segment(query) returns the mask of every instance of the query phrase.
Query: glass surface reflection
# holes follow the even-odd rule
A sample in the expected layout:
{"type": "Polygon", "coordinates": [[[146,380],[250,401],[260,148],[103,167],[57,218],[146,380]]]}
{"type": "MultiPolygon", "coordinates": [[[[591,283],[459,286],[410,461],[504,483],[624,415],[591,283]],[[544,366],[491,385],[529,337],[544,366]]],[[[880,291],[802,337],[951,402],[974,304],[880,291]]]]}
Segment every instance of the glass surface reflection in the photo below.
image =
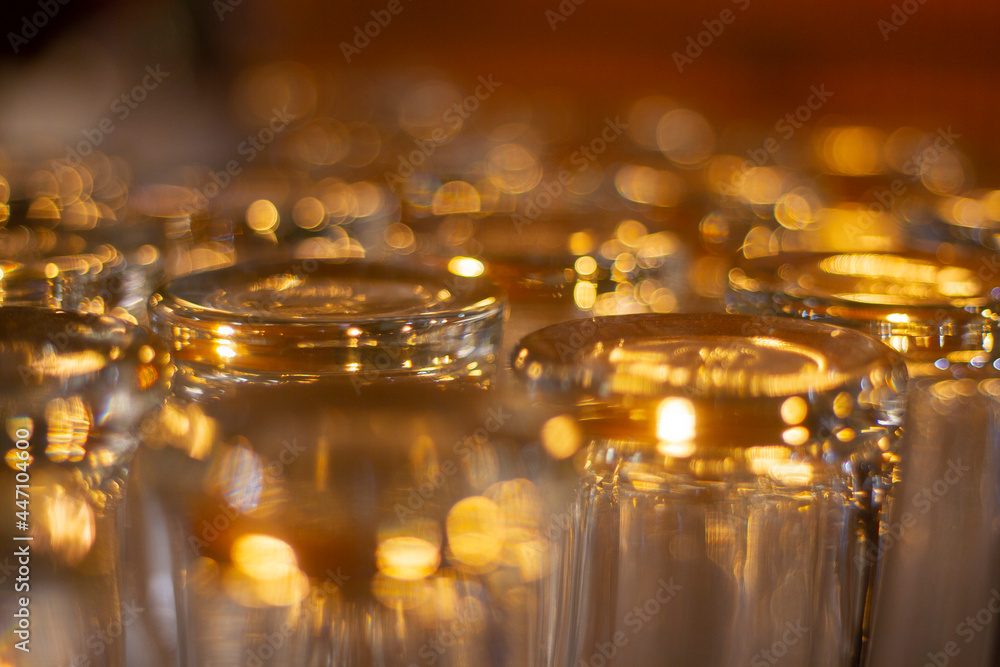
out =
{"type": "Polygon", "coordinates": [[[169,354],[144,331],[114,318],[9,306],[0,309],[0,443],[5,454],[0,481],[10,495],[0,537],[7,546],[8,583],[0,600],[5,629],[0,658],[25,667],[78,664],[118,667],[125,665],[125,634],[141,613],[141,605],[123,595],[122,539],[127,478],[140,433],[149,424],[143,418],[163,400],[169,371],[169,354]]]}
{"type": "Polygon", "coordinates": [[[888,482],[886,453],[894,450],[905,372],[896,354],[878,342],[846,330],[773,319],[718,315],[638,315],[581,320],[546,328],[523,339],[513,359],[514,370],[538,400],[563,406],[567,413],[542,431],[546,445],[570,455],[581,473],[576,499],[563,516],[562,550],[566,564],[550,591],[549,661],[556,665],[590,664],[598,657],[608,665],[662,664],[707,665],[750,664],[774,655],[776,645],[791,664],[857,665],[873,565],[865,557],[878,535],[878,508],[888,482]]]}
{"type": "Polygon", "coordinates": [[[868,658],[871,664],[921,664],[951,642],[960,642],[961,654],[948,657],[949,664],[976,667],[992,664],[996,633],[968,631],[967,621],[987,603],[991,591],[1000,585],[1000,535],[996,520],[1000,506],[1000,451],[997,447],[997,357],[994,347],[997,325],[996,279],[989,254],[942,244],[935,254],[897,253],[784,254],[743,264],[730,274],[732,310],[819,319],[862,330],[878,337],[902,353],[909,368],[908,407],[895,488],[883,528],[880,569],[868,658]]]}
{"type": "Polygon", "coordinates": [[[559,468],[535,438],[534,416],[490,390],[505,303],[502,294],[480,278],[313,261],[306,272],[291,265],[239,266],[173,281],[152,298],[151,321],[172,342],[179,365],[173,395],[146,443],[144,473],[170,524],[181,662],[192,665],[249,661],[286,665],[527,665],[536,664],[540,620],[539,585],[551,570],[552,553],[546,529],[559,468]]]}
{"type": "Polygon", "coordinates": [[[510,423],[514,413],[477,389],[418,386],[366,387],[359,396],[348,382],[324,381],[314,385],[245,387],[209,404],[190,404],[183,413],[172,403],[158,432],[149,438],[155,470],[146,474],[165,500],[178,566],[182,640],[188,664],[207,664],[273,652],[270,664],[308,664],[331,659],[350,665],[408,665],[433,659],[441,664],[534,665],[539,619],[536,586],[549,570],[550,553],[545,528],[548,487],[545,452],[537,445],[527,447],[510,423]]]}

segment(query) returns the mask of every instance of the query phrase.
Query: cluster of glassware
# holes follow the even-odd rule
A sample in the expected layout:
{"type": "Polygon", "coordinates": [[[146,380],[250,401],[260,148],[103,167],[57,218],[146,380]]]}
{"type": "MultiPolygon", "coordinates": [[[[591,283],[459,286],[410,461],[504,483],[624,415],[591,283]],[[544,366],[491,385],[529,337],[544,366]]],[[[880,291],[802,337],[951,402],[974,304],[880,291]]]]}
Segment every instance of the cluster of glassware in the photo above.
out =
{"type": "Polygon", "coordinates": [[[998,319],[1000,196],[971,186],[972,170],[949,133],[822,124],[781,145],[750,125],[717,133],[702,115],[663,97],[644,98],[616,114],[586,114],[571,100],[510,91],[486,76],[466,90],[440,77],[366,82],[332,78],[297,63],[248,69],[233,87],[238,122],[271,130],[254,163],[183,169],[172,183],[134,185],[126,161],[94,153],[79,163],[3,158],[0,182],[0,361],[6,506],[0,660],[17,665],[126,665],[126,636],[141,653],[133,664],[228,665],[545,665],[991,665],[996,658],[993,600],[1000,606],[1000,362],[993,349],[998,319]]]}

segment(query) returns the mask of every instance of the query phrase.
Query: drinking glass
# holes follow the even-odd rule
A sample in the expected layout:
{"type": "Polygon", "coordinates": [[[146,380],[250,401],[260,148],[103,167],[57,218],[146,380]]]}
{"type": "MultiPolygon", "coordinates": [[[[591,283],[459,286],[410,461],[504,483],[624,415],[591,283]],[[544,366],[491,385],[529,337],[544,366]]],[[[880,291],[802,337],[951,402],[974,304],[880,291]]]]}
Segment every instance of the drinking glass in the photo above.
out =
{"type": "Polygon", "coordinates": [[[1000,604],[993,599],[1000,586],[1000,449],[998,445],[998,365],[994,344],[997,326],[997,264],[993,255],[941,244],[935,254],[899,253],[785,254],[748,262],[731,273],[731,309],[826,321],[864,331],[887,342],[906,358],[910,379],[905,433],[900,446],[895,489],[886,516],[880,548],[868,554],[867,560],[881,559],[868,654],[869,664],[921,664],[945,661],[950,665],[979,666],[991,664],[995,633],[984,629],[976,614],[1000,604]]]}
{"type": "Polygon", "coordinates": [[[146,611],[136,600],[123,596],[122,543],[127,478],[145,416],[157,407],[165,394],[169,370],[169,353],[145,331],[115,318],[6,305],[0,312],[0,414],[5,465],[0,473],[7,511],[0,533],[4,546],[1,604],[5,630],[0,661],[27,667],[82,664],[116,667],[125,666],[125,633],[146,611]]]}
{"type": "Polygon", "coordinates": [[[491,389],[505,306],[503,293],[482,279],[374,265],[306,260],[299,263],[240,265],[177,279],[160,289],[151,301],[151,322],[172,347],[177,364],[173,394],[143,452],[146,477],[168,524],[181,665],[532,665],[538,644],[537,582],[546,575],[551,554],[543,527],[550,467],[527,414],[499,401],[491,389]]]}
{"type": "Polygon", "coordinates": [[[720,314],[615,316],[569,322],[545,328],[524,338],[512,358],[515,371],[534,400],[565,412],[544,423],[543,443],[575,461],[580,473],[575,501],[557,518],[564,565],[547,592],[547,664],[564,666],[670,664],[713,666],[748,664],[856,665],[870,584],[871,564],[862,558],[877,538],[878,501],[884,485],[885,452],[894,449],[906,371],[896,352],[878,341],[849,330],[780,319],[720,314]]]}

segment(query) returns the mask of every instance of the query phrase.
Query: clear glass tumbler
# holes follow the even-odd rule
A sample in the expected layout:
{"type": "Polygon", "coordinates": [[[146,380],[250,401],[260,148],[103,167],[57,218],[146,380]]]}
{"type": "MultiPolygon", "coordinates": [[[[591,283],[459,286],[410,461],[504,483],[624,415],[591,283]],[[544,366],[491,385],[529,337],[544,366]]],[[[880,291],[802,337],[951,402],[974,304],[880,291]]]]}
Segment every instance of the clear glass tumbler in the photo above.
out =
{"type": "Polygon", "coordinates": [[[298,263],[239,265],[168,282],[151,300],[151,322],[172,346],[177,365],[173,394],[144,450],[144,472],[169,527],[180,662],[185,665],[532,665],[538,644],[537,582],[546,576],[550,553],[543,528],[550,467],[541,445],[530,442],[530,419],[491,392],[505,304],[501,291],[480,279],[362,264],[307,261],[298,263]]]}
{"type": "Polygon", "coordinates": [[[909,370],[908,409],[893,494],[886,515],[880,550],[873,550],[859,566],[881,559],[868,654],[869,665],[943,664],[976,667],[991,665],[996,633],[988,628],[988,620],[1000,607],[1000,413],[1000,363],[996,354],[998,265],[994,255],[942,245],[935,254],[901,253],[782,254],[749,262],[731,272],[731,309],[826,321],[864,331],[887,342],[904,355],[909,370]]]}
{"type": "Polygon", "coordinates": [[[547,663],[561,667],[665,664],[713,666],[782,664],[814,667],[857,664],[872,568],[855,566],[877,537],[877,494],[882,485],[884,452],[894,447],[906,370],[897,354],[884,344],[850,330],[772,318],[708,314],[619,316],[569,322],[537,331],[524,339],[514,355],[514,368],[535,400],[564,408],[564,413],[544,424],[543,443],[574,458],[581,473],[575,501],[553,523],[561,529],[563,567],[547,592],[547,663]]]}
{"type": "Polygon", "coordinates": [[[145,331],[112,317],[65,313],[41,308],[6,306],[0,309],[0,439],[5,456],[0,479],[6,515],[0,523],[0,539],[3,543],[0,602],[4,631],[0,649],[0,663],[29,667],[65,665],[125,666],[125,632],[146,613],[142,605],[123,594],[122,540],[128,472],[147,415],[157,408],[165,395],[169,370],[169,353],[145,331]]]}

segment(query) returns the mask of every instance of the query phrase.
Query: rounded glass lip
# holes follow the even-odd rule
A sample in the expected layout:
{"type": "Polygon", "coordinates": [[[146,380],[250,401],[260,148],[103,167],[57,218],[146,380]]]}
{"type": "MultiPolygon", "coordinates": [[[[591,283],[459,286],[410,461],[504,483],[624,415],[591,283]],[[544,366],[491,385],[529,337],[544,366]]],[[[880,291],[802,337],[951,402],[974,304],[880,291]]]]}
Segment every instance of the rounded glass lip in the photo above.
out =
{"type": "Polygon", "coordinates": [[[519,341],[510,358],[515,373],[530,389],[553,394],[588,394],[602,398],[633,396],[652,398],[675,396],[714,400],[778,399],[790,396],[832,391],[853,384],[881,368],[891,373],[902,363],[898,354],[885,344],[859,332],[835,326],[780,317],[710,313],[691,314],[650,314],[601,317],[571,321],[543,328],[519,341]],[[712,347],[725,351],[716,368],[712,368],[712,347]],[[687,357],[687,365],[672,363],[668,356],[680,352],[687,357]],[[762,367],[756,369],[739,360],[752,359],[755,353],[762,367]],[[768,365],[784,364],[787,372],[776,372],[768,365]],[[702,347],[692,353],[679,347],[692,345],[702,347]],[[724,369],[728,357],[732,364],[724,369]]]}
{"type": "MultiPolygon", "coordinates": [[[[445,272],[369,262],[346,262],[315,259],[249,262],[186,275],[163,284],[150,299],[150,308],[168,318],[186,317],[223,322],[243,319],[263,326],[300,325],[312,326],[335,325],[351,325],[368,321],[409,322],[454,317],[470,317],[488,313],[504,303],[505,296],[499,288],[485,280],[464,277],[445,272]],[[410,286],[437,301],[390,306],[358,312],[332,310],[283,315],[275,311],[285,305],[294,313],[295,294],[282,299],[281,292],[303,287],[314,277],[346,282],[365,280],[395,286],[410,286]],[[249,292],[262,293],[262,306],[246,305],[240,310],[206,302],[214,295],[224,299],[232,296],[230,289],[244,287],[249,292]],[[269,304],[263,304],[268,295],[275,297],[269,304]]],[[[356,294],[333,294],[331,300],[356,294]]]]}
{"type": "Polygon", "coordinates": [[[863,331],[885,341],[909,357],[922,354],[995,355],[993,345],[1000,315],[1000,260],[985,251],[951,247],[954,256],[942,260],[935,254],[913,250],[890,252],[848,253],[789,252],[743,261],[729,273],[729,311],[764,313],[776,313],[822,321],[863,331]]]}
{"type": "Polygon", "coordinates": [[[497,338],[508,305],[503,290],[482,278],[467,278],[440,271],[370,262],[303,259],[243,263],[184,276],[161,285],[148,302],[152,328],[173,344],[176,358],[226,369],[316,375],[348,374],[366,370],[369,362],[376,363],[380,373],[417,373],[423,365],[439,370],[460,363],[473,363],[497,338]]]}

